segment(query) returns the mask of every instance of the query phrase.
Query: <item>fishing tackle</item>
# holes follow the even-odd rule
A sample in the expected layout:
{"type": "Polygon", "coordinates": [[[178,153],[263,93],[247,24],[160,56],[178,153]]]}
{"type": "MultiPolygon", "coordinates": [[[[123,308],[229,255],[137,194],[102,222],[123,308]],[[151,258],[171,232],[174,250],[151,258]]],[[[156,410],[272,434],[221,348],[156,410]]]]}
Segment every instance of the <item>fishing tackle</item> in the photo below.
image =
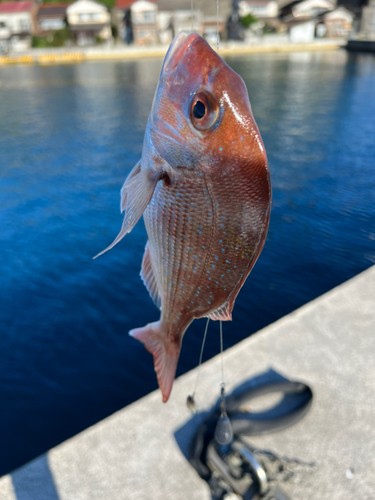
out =
{"type": "Polygon", "coordinates": [[[207,482],[214,498],[220,500],[234,498],[246,500],[289,500],[288,496],[284,493],[277,483],[277,474],[275,470],[275,463],[279,464],[276,468],[278,472],[282,468],[283,460],[272,453],[257,449],[244,440],[243,436],[250,436],[261,435],[282,430],[294,424],[304,417],[311,405],[313,396],[311,389],[305,384],[284,379],[270,382],[242,391],[234,391],[226,400],[226,411],[232,425],[233,439],[223,446],[217,438],[218,417],[222,411],[222,400],[198,429],[193,439],[190,450],[189,461],[201,478],[207,482]],[[284,396],[281,402],[271,409],[263,413],[248,413],[241,411],[241,407],[258,397],[270,393],[280,393],[284,396]]]}

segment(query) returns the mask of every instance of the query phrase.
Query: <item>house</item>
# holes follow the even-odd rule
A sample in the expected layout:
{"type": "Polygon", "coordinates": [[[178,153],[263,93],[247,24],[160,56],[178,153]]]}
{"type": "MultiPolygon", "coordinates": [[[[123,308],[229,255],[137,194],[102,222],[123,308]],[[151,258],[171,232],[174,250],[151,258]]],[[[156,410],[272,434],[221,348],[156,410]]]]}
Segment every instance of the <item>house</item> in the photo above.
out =
{"type": "Polygon", "coordinates": [[[62,29],[66,27],[67,7],[71,4],[42,4],[39,8],[37,15],[37,19],[38,35],[43,36],[53,33],[54,31],[62,29]]]}
{"type": "Polygon", "coordinates": [[[369,5],[362,8],[362,14],[360,31],[368,38],[375,38],[375,0],[370,0],[369,5]]]}
{"type": "Polygon", "coordinates": [[[296,4],[291,8],[292,16],[297,19],[298,18],[315,18],[322,14],[333,10],[335,5],[327,0],[305,0],[296,4]]]}
{"type": "Polygon", "coordinates": [[[158,23],[160,40],[164,43],[169,43],[175,34],[181,31],[185,31],[187,33],[196,32],[202,35],[211,43],[215,43],[217,38],[217,26],[219,29],[219,35],[221,39],[225,36],[225,23],[231,12],[231,6],[232,0],[218,0],[219,14],[217,18],[217,1],[212,2],[205,0],[193,0],[193,11],[191,0],[158,0],[158,23]]]}
{"type": "Polygon", "coordinates": [[[36,18],[37,10],[37,4],[31,1],[19,1],[17,2],[4,2],[0,3],[0,21],[2,28],[3,38],[7,32],[8,32],[8,38],[6,42],[3,39],[2,46],[6,44],[9,49],[13,51],[21,51],[29,49],[31,46],[31,39],[37,28],[36,18]]]}
{"type": "Polygon", "coordinates": [[[151,45],[159,42],[158,33],[157,19],[158,7],[154,0],[116,0],[116,16],[119,33],[120,38],[128,44],[133,42],[137,45],[151,45]]]}
{"type": "Polygon", "coordinates": [[[269,18],[276,18],[278,15],[278,3],[274,0],[249,0],[245,1],[243,0],[238,3],[240,17],[245,17],[249,14],[251,14],[258,19],[269,18]]]}
{"type": "Polygon", "coordinates": [[[303,0],[299,2],[295,1],[286,5],[280,9],[280,18],[283,24],[288,29],[290,41],[296,43],[307,43],[313,41],[315,34],[319,37],[326,35],[326,27],[322,21],[324,15],[334,10],[334,4],[327,0],[303,0]]]}
{"type": "Polygon", "coordinates": [[[330,38],[348,38],[352,30],[354,15],[348,10],[344,7],[338,7],[338,8],[324,15],[323,17],[327,32],[327,36],[330,38]]]}
{"type": "Polygon", "coordinates": [[[135,45],[150,45],[158,43],[157,18],[158,7],[154,2],[145,0],[139,0],[130,5],[131,20],[133,31],[133,37],[135,45]]]}
{"type": "Polygon", "coordinates": [[[97,39],[108,41],[112,38],[110,18],[110,15],[107,9],[104,5],[92,0],[78,0],[67,7],[67,18],[69,29],[75,39],[77,44],[81,46],[94,44],[97,39]]]}
{"type": "Polygon", "coordinates": [[[4,21],[0,21],[0,56],[8,53],[8,52],[10,48],[10,43],[11,33],[9,29],[6,25],[4,21]]]}
{"type": "Polygon", "coordinates": [[[294,20],[287,23],[289,35],[290,42],[295,43],[309,43],[313,41],[315,36],[315,24],[316,24],[314,19],[307,20],[294,20]]]}
{"type": "Polygon", "coordinates": [[[210,44],[215,45],[217,42],[217,32],[219,32],[219,38],[223,38],[225,31],[225,24],[222,18],[217,21],[216,16],[204,16],[202,20],[202,32],[203,36],[210,44]]]}
{"type": "Polygon", "coordinates": [[[303,0],[301,1],[296,1],[290,2],[282,7],[279,12],[280,19],[287,22],[292,21],[297,19],[301,20],[301,19],[305,20],[315,18],[333,10],[334,10],[334,3],[327,0],[303,0]]]}
{"type": "Polygon", "coordinates": [[[182,31],[189,33],[194,31],[203,34],[202,25],[202,13],[197,7],[197,2],[193,3],[193,10],[191,4],[191,0],[158,0],[158,21],[159,37],[162,44],[170,44],[176,34],[182,31]]]}

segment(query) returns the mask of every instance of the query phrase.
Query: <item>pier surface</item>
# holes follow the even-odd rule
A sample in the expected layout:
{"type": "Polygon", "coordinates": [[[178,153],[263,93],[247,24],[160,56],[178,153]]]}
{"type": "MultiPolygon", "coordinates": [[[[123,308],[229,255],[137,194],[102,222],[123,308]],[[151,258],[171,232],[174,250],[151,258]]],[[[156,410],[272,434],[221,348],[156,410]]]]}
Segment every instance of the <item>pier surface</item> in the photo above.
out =
{"type": "MultiPolygon", "coordinates": [[[[274,434],[251,438],[253,446],[270,450],[282,456],[314,464],[297,471],[294,478],[282,484],[282,489],[294,499],[319,500],[373,500],[375,496],[375,286],[375,266],[271,325],[226,351],[224,357],[228,392],[244,382],[271,371],[290,379],[306,382],[312,387],[314,394],[313,405],[306,417],[293,427],[274,434]]],[[[0,479],[0,500],[176,500],[207,500],[211,498],[206,484],[199,478],[184,456],[193,433],[200,419],[199,415],[192,419],[185,405],[186,398],[194,386],[196,369],[176,379],[170,401],[163,405],[160,392],[156,391],[109,417],[12,473],[0,479]]],[[[219,355],[203,365],[197,396],[201,411],[208,410],[218,397],[221,373],[219,355]]]]}
{"type": "MultiPolygon", "coordinates": [[[[0,65],[13,64],[35,64],[42,65],[65,64],[73,64],[92,61],[127,60],[145,58],[164,57],[169,47],[164,45],[146,47],[142,46],[132,46],[118,45],[113,47],[105,47],[101,46],[81,48],[79,47],[65,48],[59,48],[31,49],[22,53],[13,53],[9,55],[0,56],[0,65]]],[[[282,40],[275,36],[275,40],[266,37],[253,43],[234,42],[225,42],[220,44],[220,55],[224,57],[228,55],[243,55],[255,53],[270,52],[282,52],[335,50],[345,46],[346,42],[344,39],[328,39],[314,40],[308,43],[294,43],[282,40]]]]}

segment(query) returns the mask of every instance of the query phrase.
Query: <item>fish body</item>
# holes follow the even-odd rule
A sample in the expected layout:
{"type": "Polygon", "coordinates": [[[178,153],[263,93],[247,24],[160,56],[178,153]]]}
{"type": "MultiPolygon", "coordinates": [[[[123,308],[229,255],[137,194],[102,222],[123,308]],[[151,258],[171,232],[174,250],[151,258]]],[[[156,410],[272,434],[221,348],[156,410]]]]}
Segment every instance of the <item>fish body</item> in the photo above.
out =
{"type": "Polygon", "coordinates": [[[208,317],[214,320],[230,321],[235,299],[262,250],[268,229],[271,199],[270,179],[266,153],[252,114],[245,84],[239,76],[230,68],[223,61],[199,35],[179,33],[173,42],[165,59],[146,130],[141,159],[126,180],[121,193],[121,206],[125,213],[122,230],[109,249],[129,232],[143,213],[148,239],[142,265],[141,276],[161,314],[159,321],[131,331],[130,335],[143,342],[154,357],[154,365],[164,402],[168,400],[172,387],[184,333],[194,319],[208,317]]]}

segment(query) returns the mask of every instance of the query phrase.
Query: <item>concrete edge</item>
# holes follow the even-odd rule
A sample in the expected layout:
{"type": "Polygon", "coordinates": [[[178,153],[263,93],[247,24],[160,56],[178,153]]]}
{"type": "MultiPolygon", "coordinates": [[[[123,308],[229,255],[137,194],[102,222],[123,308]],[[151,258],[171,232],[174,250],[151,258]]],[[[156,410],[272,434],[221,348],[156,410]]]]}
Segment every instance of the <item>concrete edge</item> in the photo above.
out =
{"type": "MultiPolygon", "coordinates": [[[[105,50],[95,49],[85,52],[55,52],[39,54],[34,54],[7,56],[0,56],[0,65],[25,64],[43,65],[62,64],[71,64],[88,61],[129,60],[145,58],[159,58],[165,56],[168,47],[158,47],[154,49],[128,50],[105,50]]],[[[242,55],[260,53],[283,52],[315,51],[336,50],[343,47],[343,43],[339,41],[335,42],[319,43],[300,43],[280,45],[259,45],[233,46],[221,47],[219,51],[221,56],[230,55],[242,55]]]]}

